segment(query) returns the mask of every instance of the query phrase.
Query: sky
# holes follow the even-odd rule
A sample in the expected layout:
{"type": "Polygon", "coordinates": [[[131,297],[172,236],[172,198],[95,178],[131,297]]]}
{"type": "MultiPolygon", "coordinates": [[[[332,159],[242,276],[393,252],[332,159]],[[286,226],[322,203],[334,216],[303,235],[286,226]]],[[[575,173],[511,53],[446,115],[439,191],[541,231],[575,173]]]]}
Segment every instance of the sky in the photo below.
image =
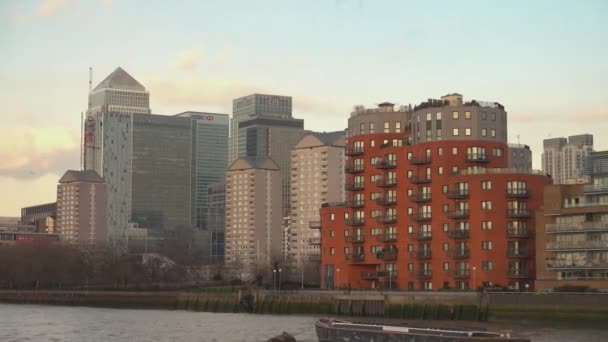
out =
{"type": "Polygon", "coordinates": [[[93,68],[93,87],[120,65],[145,86],[150,93],[152,112],[169,115],[189,110],[231,113],[231,99],[258,92],[293,96],[294,117],[305,119],[305,129],[328,131],[345,129],[352,106],[360,104],[370,107],[387,100],[400,105],[415,104],[453,92],[462,93],[466,100],[498,101],[507,108],[509,124],[509,141],[530,144],[534,154],[534,167],[539,169],[543,138],[594,133],[596,150],[608,149],[608,19],[608,1],[382,1],[348,0],[271,1],[43,0],[0,0],[0,216],[19,216],[21,207],[55,201],[57,181],[66,169],[79,169],[80,116],[87,106],[89,67],[93,68]]]}

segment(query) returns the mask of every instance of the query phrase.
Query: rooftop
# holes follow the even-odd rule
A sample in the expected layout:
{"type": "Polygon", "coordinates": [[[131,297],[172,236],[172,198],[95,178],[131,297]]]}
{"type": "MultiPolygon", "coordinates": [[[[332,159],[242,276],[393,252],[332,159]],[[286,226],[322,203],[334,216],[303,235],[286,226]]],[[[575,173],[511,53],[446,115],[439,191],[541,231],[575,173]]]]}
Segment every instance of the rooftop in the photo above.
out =
{"type": "Polygon", "coordinates": [[[144,86],[142,85],[128,73],[120,67],[119,67],[110,74],[100,83],[95,87],[93,91],[96,91],[104,89],[108,89],[127,90],[134,91],[145,92],[144,86]]]}
{"type": "Polygon", "coordinates": [[[235,171],[251,169],[280,170],[275,162],[271,159],[267,157],[241,157],[233,162],[229,167],[227,171],[235,171]]]}
{"type": "Polygon", "coordinates": [[[103,178],[98,175],[95,171],[91,170],[79,171],[73,170],[69,170],[60,178],[59,183],[85,182],[96,183],[104,183],[103,178]]]}

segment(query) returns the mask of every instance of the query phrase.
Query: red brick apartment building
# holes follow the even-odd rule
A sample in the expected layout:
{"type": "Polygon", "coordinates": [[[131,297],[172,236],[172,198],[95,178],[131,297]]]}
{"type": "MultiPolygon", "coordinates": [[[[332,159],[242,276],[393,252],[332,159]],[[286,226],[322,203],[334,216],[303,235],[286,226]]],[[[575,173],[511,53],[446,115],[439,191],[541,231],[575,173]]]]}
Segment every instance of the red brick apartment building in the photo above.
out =
{"type": "Polygon", "coordinates": [[[347,200],[343,203],[325,203],[321,209],[321,222],[311,222],[311,228],[321,228],[321,259],[322,287],[382,288],[424,290],[444,288],[463,289],[494,286],[507,286],[514,289],[533,289],[535,276],[535,211],[543,205],[543,187],[551,182],[549,176],[528,170],[509,169],[506,112],[501,104],[472,101],[464,103],[461,94],[450,94],[438,100],[429,100],[413,108],[407,107],[396,109],[392,103],[381,103],[377,109],[356,108],[349,119],[346,149],[347,200]]]}

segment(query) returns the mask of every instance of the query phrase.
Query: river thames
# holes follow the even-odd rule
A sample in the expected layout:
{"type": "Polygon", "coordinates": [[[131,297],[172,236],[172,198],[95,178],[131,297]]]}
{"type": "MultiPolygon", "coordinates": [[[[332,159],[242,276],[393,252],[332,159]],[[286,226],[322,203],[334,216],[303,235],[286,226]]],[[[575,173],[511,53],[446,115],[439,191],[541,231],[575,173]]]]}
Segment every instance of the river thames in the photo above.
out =
{"type": "MultiPolygon", "coordinates": [[[[285,331],[294,334],[298,342],[317,342],[313,327],[315,317],[210,313],[181,311],[143,310],[126,310],[98,308],[0,304],[0,341],[126,341],[130,342],[143,341],[232,342],[262,342],[285,331]]],[[[608,341],[608,330],[538,327],[501,324],[476,323],[491,330],[498,330],[530,338],[534,341],[608,341]]],[[[465,327],[475,323],[461,322],[465,327]]],[[[424,325],[423,321],[416,321],[415,325],[424,325]]]]}

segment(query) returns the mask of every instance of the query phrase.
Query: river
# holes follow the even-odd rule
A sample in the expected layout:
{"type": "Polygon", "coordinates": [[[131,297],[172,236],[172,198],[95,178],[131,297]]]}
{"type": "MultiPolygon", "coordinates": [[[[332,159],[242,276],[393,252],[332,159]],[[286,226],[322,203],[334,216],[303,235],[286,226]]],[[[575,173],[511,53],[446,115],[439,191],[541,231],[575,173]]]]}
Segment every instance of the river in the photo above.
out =
{"type": "MultiPolygon", "coordinates": [[[[112,341],[136,342],[141,341],[156,342],[160,341],[209,342],[262,342],[285,331],[295,334],[298,342],[317,342],[313,327],[315,317],[210,313],[181,311],[143,310],[126,310],[98,308],[0,304],[0,341],[54,341],[58,342],[69,341],[112,341]]],[[[518,334],[539,342],[550,341],[579,341],[583,342],[608,341],[608,330],[538,327],[498,324],[462,322],[463,325],[477,324],[492,330],[499,330],[518,334]]],[[[425,325],[419,321],[414,324],[425,325]]]]}

